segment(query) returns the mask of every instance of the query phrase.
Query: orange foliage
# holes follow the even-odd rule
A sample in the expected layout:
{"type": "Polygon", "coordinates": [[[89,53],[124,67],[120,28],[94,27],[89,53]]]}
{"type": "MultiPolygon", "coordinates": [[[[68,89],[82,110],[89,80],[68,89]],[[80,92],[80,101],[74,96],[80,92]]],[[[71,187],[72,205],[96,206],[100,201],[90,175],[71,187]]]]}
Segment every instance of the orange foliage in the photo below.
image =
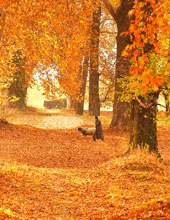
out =
{"type": "MultiPolygon", "coordinates": [[[[100,1],[97,1],[97,4],[87,0],[81,1],[71,1],[61,0],[57,1],[49,0],[45,1],[37,0],[1,0],[0,4],[2,12],[0,19],[0,78],[5,77],[8,79],[12,71],[15,73],[11,58],[19,48],[26,58],[26,70],[29,77],[27,77],[30,82],[32,82],[33,69],[40,63],[43,64],[43,69],[47,70],[52,65],[57,69],[58,73],[55,77],[59,82],[64,92],[74,96],[79,92],[80,83],[79,80],[79,70],[85,51],[89,49],[88,44],[90,34],[91,16],[94,9],[100,1]]],[[[134,0],[134,7],[129,13],[130,16],[134,16],[135,20],[130,24],[129,33],[132,42],[121,55],[132,57],[132,66],[130,72],[134,75],[142,75],[141,80],[143,87],[150,88],[154,85],[155,90],[167,80],[159,76],[163,73],[155,73],[149,69],[150,59],[155,52],[159,56],[167,57],[166,62],[168,62],[169,51],[168,46],[162,46],[163,42],[169,37],[170,30],[169,19],[170,21],[169,8],[170,4],[168,0],[161,0],[157,2],[156,0],[146,0],[144,1],[134,0]],[[147,81],[149,77],[154,80],[152,85],[147,81]],[[150,77],[149,74],[154,74],[154,77],[150,77]],[[150,44],[153,48],[149,49],[150,44]],[[148,50],[146,54],[146,47],[148,50]]],[[[54,91],[53,91],[54,77],[53,75],[48,74],[48,80],[42,80],[47,93],[56,91],[57,89],[54,85],[54,91]]],[[[118,7],[120,1],[116,0],[109,1],[118,7]]],[[[41,70],[41,78],[46,79],[46,72],[41,70]]],[[[169,72],[169,66],[167,68],[169,72]]]]}
{"type": "MultiPolygon", "coordinates": [[[[169,45],[165,42],[169,39],[170,27],[169,23],[170,19],[170,12],[169,14],[170,2],[167,0],[163,0],[159,1],[153,0],[147,0],[143,1],[135,0],[133,9],[129,13],[130,16],[134,16],[134,20],[132,22],[126,35],[129,34],[131,40],[131,44],[127,46],[125,50],[122,54],[124,56],[132,56],[132,64],[130,70],[130,75],[138,75],[140,79],[141,85],[144,91],[148,91],[148,89],[153,89],[155,91],[166,82],[168,81],[168,77],[164,76],[164,72],[160,72],[154,68],[152,62],[158,62],[151,59],[156,55],[158,60],[164,58],[164,65],[166,64],[168,70],[169,68],[169,45]]],[[[154,63],[155,67],[158,64],[154,63]]]]}
{"type": "MultiPolygon", "coordinates": [[[[0,54],[1,58],[0,65],[0,72],[7,77],[11,72],[15,72],[13,69],[11,58],[18,49],[26,56],[26,71],[28,75],[28,79],[31,80],[33,74],[33,70],[39,63],[43,64],[43,70],[41,73],[42,79],[46,73],[44,71],[53,65],[53,69],[57,69],[58,73],[55,77],[59,82],[65,92],[71,95],[75,95],[79,86],[78,78],[80,63],[83,57],[89,36],[89,30],[91,22],[91,16],[94,5],[88,1],[79,2],[75,1],[68,2],[64,0],[57,1],[47,0],[49,1],[19,0],[17,1],[4,1],[0,3],[4,5],[4,7],[0,9],[3,10],[3,18],[1,15],[0,26],[1,30],[0,37],[0,54]]],[[[51,85],[54,80],[52,75],[48,74],[48,82],[44,82],[43,85],[49,93],[49,81],[51,85]]]]}

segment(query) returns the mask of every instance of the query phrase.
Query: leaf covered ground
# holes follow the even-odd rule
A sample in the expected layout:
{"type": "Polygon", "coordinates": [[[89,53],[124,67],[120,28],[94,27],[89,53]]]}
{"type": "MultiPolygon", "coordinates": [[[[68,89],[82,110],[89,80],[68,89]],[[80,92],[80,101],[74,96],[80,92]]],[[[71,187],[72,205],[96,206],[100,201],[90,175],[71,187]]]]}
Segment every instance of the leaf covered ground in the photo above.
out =
{"type": "MultiPolygon", "coordinates": [[[[111,131],[108,127],[107,120],[103,117],[103,123],[105,138],[104,142],[99,140],[95,142],[92,141],[92,137],[86,137],[81,135],[76,128],[72,129],[43,129],[27,126],[1,123],[0,142],[0,219],[79,219],[83,220],[96,219],[151,219],[155,220],[160,219],[170,220],[170,130],[161,126],[158,130],[159,149],[164,161],[159,161],[155,156],[146,152],[137,151],[128,156],[122,156],[128,148],[128,142],[129,136],[128,132],[122,132],[118,130],[111,131]]],[[[87,119],[90,124],[92,120],[87,119]]]]}

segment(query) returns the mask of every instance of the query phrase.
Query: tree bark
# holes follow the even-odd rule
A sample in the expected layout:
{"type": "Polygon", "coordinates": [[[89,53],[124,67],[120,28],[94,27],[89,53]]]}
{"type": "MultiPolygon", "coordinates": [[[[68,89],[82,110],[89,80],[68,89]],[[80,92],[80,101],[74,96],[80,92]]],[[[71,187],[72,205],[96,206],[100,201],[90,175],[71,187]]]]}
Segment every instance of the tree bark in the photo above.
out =
{"type": "MultiPolygon", "coordinates": [[[[157,122],[156,118],[157,110],[157,103],[159,94],[159,90],[158,92],[150,92],[148,91],[147,93],[142,95],[142,97],[136,97],[132,107],[131,118],[131,122],[130,143],[130,147],[132,147],[132,149],[137,148],[135,147],[140,146],[140,148],[146,147],[150,150],[148,151],[157,153],[158,157],[160,157],[157,144],[157,122]]],[[[150,7],[150,6],[151,5],[147,4],[143,7],[145,15],[143,18],[143,22],[146,26],[148,21],[147,17],[148,18],[151,14],[154,14],[154,8],[150,7]]],[[[148,40],[148,41],[144,46],[143,50],[145,54],[149,59],[149,53],[154,49],[154,45],[148,40]]],[[[156,65],[155,67],[151,66],[153,67],[149,67],[152,69],[153,73],[156,73],[156,65]]],[[[149,33],[145,33],[146,35],[149,33]]]]}
{"type": "MultiPolygon", "coordinates": [[[[131,115],[130,120],[128,116],[129,108],[129,104],[119,102],[117,93],[115,93],[114,105],[113,112],[113,118],[111,123],[111,127],[118,125],[121,126],[126,125],[127,121],[131,122],[130,127],[130,143],[128,152],[130,152],[130,148],[134,149],[138,147],[142,148],[144,147],[148,147],[150,152],[152,151],[157,153],[159,157],[160,156],[157,145],[157,120],[156,122],[157,105],[158,93],[151,94],[147,94],[147,99],[143,97],[137,97],[131,104],[131,115]]],[[[130,43],[128,39],[124,37],[120,37],[120,34],[128,29],[131,21],[128,16],[129,11],[133,5],[133,1],[122,0],[119,9],[115,12],[113,9],[111,4],[109,0],[103,0],[106,6],[114,18],[117,24],[118,29],[117,44],[117,57],[116,74],[115,78],[119,79],[129,74],[129,60],[124,60],[121,56],[122,50],[130,43]]],[[[121,91],[121,87],[120,87],[118,82],[116,79],[115,87],[115,91],[121,91]]],[[[147,48],[144,48],[146,53],[148,52],[147,48]]]]}
{"type": "Polygon", "coordinates": [[[160,155],[158,150],[157,143],[157,119],[156,121],[157,107],[158,93],[157,93],[150,95],[150,96],[148,101],[146,107],[144,98],[140,98],[140,102],[136,100],[135,99],[132,103],[131,120],[130,139],[130,143],[128,153],[131,149],[135,149],[139,147],[141,148],[148,147],[149,152],[155,152],[160,155]]]}
{"type": "Polygon", "coordinates": [[[125,48],[130,42],[128,38],[124,36],[120,36],[120,34],[127,31],[129,27],[131,20],[128,14],[128,13],[132,8],[133,5],[132,2],[126,0],[122,0],[118,9],[115,11],[112,5],[109,0],[103,0],[105,5],[115,20],[117,24],[117,28],[118,32],[117,37],[117,58],[116,65],[115,86],[115,91],[113,107],[113,115],[112,120],[110,126],[111,127],[119,126],[120,128],[129,127],[130,125],[130,118],[129,114],[130,110],[130,104],[126,102],[122,102],[119,100],[122,89],[118,80],[124,77],[129,75],[129,66],[130,64],[129,59],[127,59],[121,56],[122,52],[125,48]]]}
{"type": "Polygon", "coordinates": [[[101,7],[98,7],[98,11],[97,9],[94,13],[93,11],[93,20],[91,38],[90,59],[90,72],[89,91],[89,115],[98,116],[100,115],[100,108],[99,89],[99,73],[98,69],[99,65],[99,46],[100,28],[100,21],[101,11],[101,7]]]}
{"type": "Polygon", "coordinates": [[[75,110],[76,108],[76,104],[77,104],[75,99],[74,99],[70,96],[68,96],[67,101],[67,109],[70,110],[75,110]]]}
{"type": "Polygon", "coordinates": [[[5,22],[6,17],[4,7],[1,7],[0,10],[0,27],[1,25],[0,32],[0,41],[2,41],[4,28],[5,22]]]}
{"type": "Polygon", "coordinates": [[[86,89],[87,78],[88,72],[88,68],[89,54],[87,51],[84,57],[83,65],[82,76],[82,86],[80,90],[80,95],[81,101],[77,103],[76,110],[76,114],[83,115],[84,105],[84,100],[86,89]]]}

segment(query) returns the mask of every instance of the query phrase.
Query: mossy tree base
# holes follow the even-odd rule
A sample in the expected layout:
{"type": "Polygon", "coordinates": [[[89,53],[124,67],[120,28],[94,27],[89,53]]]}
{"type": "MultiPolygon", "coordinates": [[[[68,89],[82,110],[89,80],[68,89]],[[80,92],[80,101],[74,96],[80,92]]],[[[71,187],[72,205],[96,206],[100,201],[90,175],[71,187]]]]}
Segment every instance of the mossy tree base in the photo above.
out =
{"type": "MultiPolygon", "coordinates": [[[[137,101],[133,101],[132,104],[131,119],[130,138],[130,143],[129,152],[131,148],[132,149],[135,149],[139,147],[141,148],[148,147],[149,152],[154,152],[158,154],[160,156],[158,149],[157,134],[157,122],[156,117],[157,107],[155,103],[155,99],[156,97],[157,99],[156,94],[153,99],[149,102],[149,106],[143,106],[137,101]]],[[[141,104],[145,100],[141,98],[141,104]]]]}

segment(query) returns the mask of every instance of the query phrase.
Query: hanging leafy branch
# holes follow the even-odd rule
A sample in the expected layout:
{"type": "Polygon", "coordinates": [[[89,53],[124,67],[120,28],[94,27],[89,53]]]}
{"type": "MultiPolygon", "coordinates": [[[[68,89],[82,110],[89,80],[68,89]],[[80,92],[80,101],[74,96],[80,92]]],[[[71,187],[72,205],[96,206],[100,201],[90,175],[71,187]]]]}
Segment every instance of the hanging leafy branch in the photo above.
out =
{"type": "Polygon", "coordinates": [[[125,36],[129,35],[131,42],[126,48],[123,52],[122,55],[126,57],[131,57],[130,75],[128,89],[136,95],[143,95],[147,93],[157,92],[165,83],[169,83],[169,73],[170,69],[169,58],[169,39],[170,27],[169,23],[170,19],[169,10],[170,3],[167,1],[145,0],[145,1],[136,0],[133,8],[130,12],[130,16],[133,16],[134,20],[131,24],[128,32],[124,33],[125,36]]]}

